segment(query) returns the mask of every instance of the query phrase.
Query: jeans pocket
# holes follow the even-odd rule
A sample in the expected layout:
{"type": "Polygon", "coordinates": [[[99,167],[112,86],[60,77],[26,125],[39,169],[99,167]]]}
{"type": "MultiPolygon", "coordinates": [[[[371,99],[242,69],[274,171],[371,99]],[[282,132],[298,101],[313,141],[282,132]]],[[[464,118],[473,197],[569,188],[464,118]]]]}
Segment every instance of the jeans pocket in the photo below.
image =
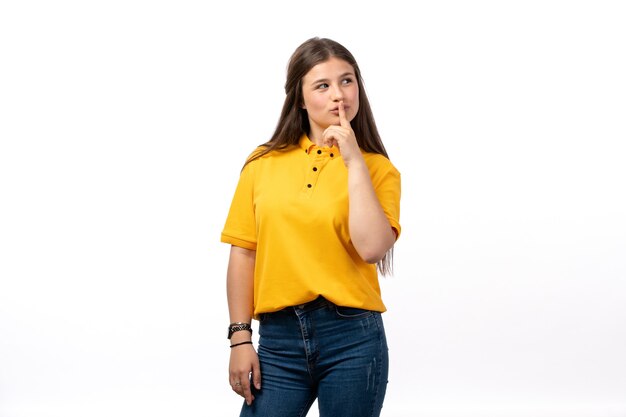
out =
{"type": "Polygon", "coordinates": [[[342,319],[361,319],[369,317],[374,313],[372,311],[358,308],[350,307],[339,306],[335,306],[335,312],[337,316],[342,319]]]}

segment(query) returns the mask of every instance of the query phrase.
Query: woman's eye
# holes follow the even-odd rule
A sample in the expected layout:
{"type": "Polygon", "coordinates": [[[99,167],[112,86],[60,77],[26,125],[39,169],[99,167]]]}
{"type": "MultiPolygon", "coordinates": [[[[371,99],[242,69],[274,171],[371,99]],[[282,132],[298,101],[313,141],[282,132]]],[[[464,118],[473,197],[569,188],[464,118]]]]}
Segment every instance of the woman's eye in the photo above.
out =
{"type": "Polygon", "coordinates": [[[317,88],[320,89],[328,88],[328,84],[324,83],[320,84],[319,84],[317,88]]]}
{"type": "Polygon", "coordinates": [[[352,79],[348,78],[346,80],[345,78],[342,82],[344,83],[342,84],[348,84],[352,83],[352,79]]]}

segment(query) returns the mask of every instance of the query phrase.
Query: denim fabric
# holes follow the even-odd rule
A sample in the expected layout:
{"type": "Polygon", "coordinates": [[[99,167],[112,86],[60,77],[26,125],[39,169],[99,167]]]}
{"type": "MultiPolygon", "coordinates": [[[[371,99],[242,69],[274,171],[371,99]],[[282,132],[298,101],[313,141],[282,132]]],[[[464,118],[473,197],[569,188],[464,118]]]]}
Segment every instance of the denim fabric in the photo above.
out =
{"type": "Polygon", "coordinates": [[[375,417],[380,415],[387,384],[388,368],[388,351],[381,314],[377,312],[337,306],[321,298],[301,306],[291,307],[275,313],[262,314],[260,318],[258,352],[261,365],[262,384],[261,390],[251,389],[255,398],[251,406],[243,405],[240,417],[301,417],[306,415],[314,400],[318,399],[320,417],[375,417]]]}

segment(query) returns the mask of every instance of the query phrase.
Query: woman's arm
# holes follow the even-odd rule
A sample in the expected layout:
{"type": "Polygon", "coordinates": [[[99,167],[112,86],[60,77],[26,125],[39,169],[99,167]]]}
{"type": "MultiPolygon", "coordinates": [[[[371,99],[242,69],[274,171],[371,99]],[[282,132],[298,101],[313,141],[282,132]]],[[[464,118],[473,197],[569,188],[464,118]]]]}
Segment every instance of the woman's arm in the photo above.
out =
{"type": "Polygon", "coordinates": [[[375,263],[381,260],[395,242],[396,236],[381,206],[373,187],[367,166],[362,156],[353,159],[348,166],[349,217],[349,230],[351,239],[357,251],[363,260],[369,263],[375,263]]]}
{"type": "Polygon", "coordinates": [[[354,133],[349,122],[346,118],[345,110],[342,100],[338,106],[340,125],[331,125],[323,133],[323,143],[329,146],[338,145],[344,162],[348,170],[349,214],[349,230],[351,239],[355,248],[362,259],[369,263],[375,263],[381,260],[394,243],[397,237],[382,208],[373,187],[367,166],[360,150],[354,133]]]}
{"type": "MultiPolygon", "coordinates": [[[[230,322],[240,322],[251,323],[253,312],[253,281],[256,251],[235,246],[231,246],[227,275],[227,293],[230,322]]],[[[250,405],[254,399],[250,389],[250,373],[252,373],[253,383],[257,389],[261,389],[261,377],[258,357],[256,352],[251,344],[245,344],[231,348],[229,371],[230,384],[234,391],[245,398],[247,404],[250,405]]],[[[231,345],[251,340],[251,334],[247,331],[239,331],[232,334],[231,345]]]]}
{"type": "MultiPolygon", "coordinates": [[[[231,246],[230,256],[227,273],[227,292],[229,312],[231,322],[243,322],[250,323],[253,313],[253,279],[256,251],[242,248],[237,246],[231,246]]],[[[246,332],[235,332],[232,337],[240,336],[246,332]]],[[[250,340],[249,336],[246,340],[250,340]]]]}

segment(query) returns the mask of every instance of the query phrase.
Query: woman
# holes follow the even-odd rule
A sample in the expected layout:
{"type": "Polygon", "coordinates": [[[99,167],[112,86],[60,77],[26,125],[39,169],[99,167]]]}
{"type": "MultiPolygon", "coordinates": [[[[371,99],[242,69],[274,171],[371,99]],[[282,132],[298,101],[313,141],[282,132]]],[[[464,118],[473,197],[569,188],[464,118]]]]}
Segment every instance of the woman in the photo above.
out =
{"type": "Polygon", "coordinates": [[[388,366],[387,346],[381,315],[386,309],[381,299],[377,268],[383,273],[390,272],[392,248],[399,235],[400,174],[389,160],[377,130],[356,61],[346,48],[332,40],[312,38],[300,45],[290,59],[287,73],[285,101],[277,127],[271,139],[253,152],[244,165],[221,238],[232,245],[227,275],[231,349],[229,381],[233,390],[246,399],[240,416],[304,416],[317,397],[321,417],[379,416],[386,390],[388,366]],[[260,320],[258,355],[251,343],[251,318],[260,320]]]}

